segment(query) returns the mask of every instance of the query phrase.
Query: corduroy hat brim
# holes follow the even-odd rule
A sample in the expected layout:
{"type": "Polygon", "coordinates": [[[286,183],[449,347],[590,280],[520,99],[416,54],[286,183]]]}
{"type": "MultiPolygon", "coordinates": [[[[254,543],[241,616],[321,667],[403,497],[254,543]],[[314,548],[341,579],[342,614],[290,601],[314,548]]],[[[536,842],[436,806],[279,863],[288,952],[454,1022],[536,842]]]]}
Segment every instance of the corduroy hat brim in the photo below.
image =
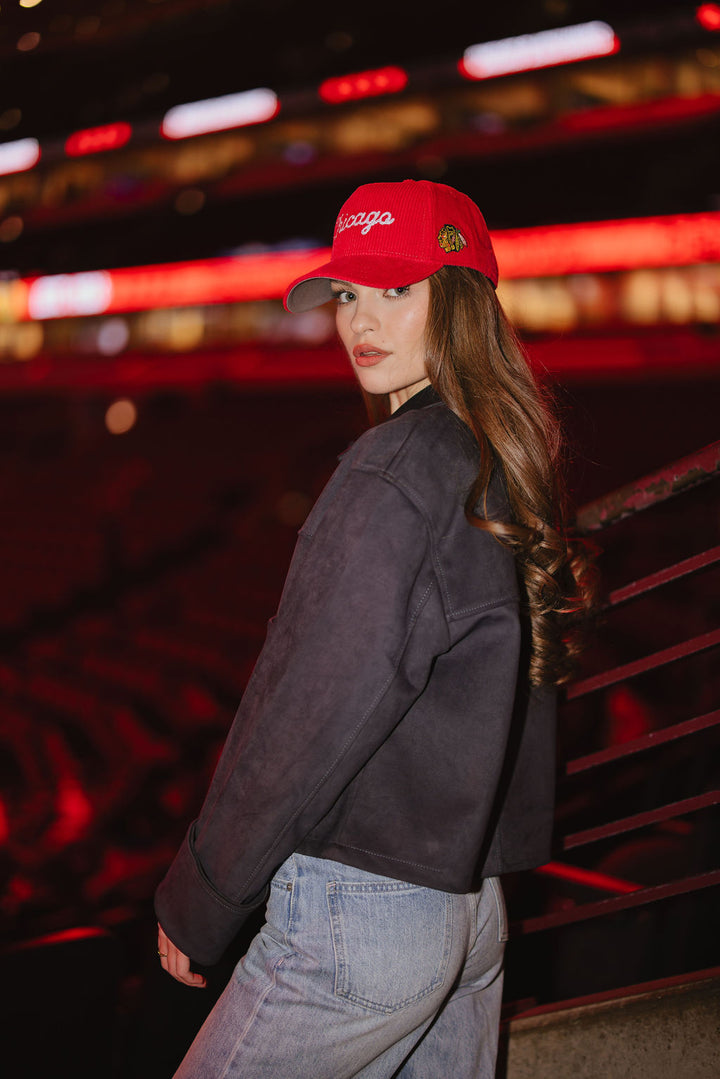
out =
{"type": "Polygon", "coordinates": [[[344,282],[384,289],[410,285],[429,277],[442,267],[443,261],[415,260],[400,257],[394,258],[383,255],[349,256],[333,259],[311,271],[312,276],[305,275],[290,285],[285,296],[285,308],[292,313],[304,312],[329,301],[333,298],[332,282],[344,282]]]}

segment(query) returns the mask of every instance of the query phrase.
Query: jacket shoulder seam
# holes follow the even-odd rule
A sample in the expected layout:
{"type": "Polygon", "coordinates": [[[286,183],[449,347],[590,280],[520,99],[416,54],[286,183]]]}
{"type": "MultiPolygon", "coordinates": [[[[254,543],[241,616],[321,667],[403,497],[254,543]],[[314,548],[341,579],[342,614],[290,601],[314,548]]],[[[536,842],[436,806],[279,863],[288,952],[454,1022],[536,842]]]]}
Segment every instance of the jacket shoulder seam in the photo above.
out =
{"type": "Polygon", "coordinates": [[[443,604],[448,621],[451,621],[452,604],[439,554],[439,545],[429,510],[425,502],[417,491],[387,469],[368,464],[358,463],[352,467],[367,474],[374,474],[394,487],[421,515],[429,537],[432,562],[443,600],[443,604]]]}
{"type": "Polygon", "coordinates": [[[475,613],[494,608],[517,603],[517,595],[510,594],[482,603],[459,609],[453,607],[442,564],[439,553],[439,545],[430,514],[425,502],[418,492],[388,470],[369,464],[359,463],[353,466],[356,470],[376,475],[397,489],[416,509],[422,517],[429,536],[432,555],[432,562],[444,602],[447,620],[451,622],[475,613]]]}

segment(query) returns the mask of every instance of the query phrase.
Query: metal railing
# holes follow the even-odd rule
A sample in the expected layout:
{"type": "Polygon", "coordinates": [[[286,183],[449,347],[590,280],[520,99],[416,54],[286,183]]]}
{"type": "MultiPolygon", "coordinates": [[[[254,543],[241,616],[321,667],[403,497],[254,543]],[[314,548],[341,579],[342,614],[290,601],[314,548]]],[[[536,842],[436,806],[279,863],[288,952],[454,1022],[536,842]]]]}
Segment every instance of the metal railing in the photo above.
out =
{"type": "MultiPolygon", "coordinates": [[[[699,788],[682,790],[682,797],[662,798],[640,811],[613,813],[612,781],[606,778],[613,769],[634,768],[625,788],[656,777],[647,754],[664,753],[663,767],[670,774],[675,766],[672,755],[691,749],[695,738],[705,755],[718,746],[713,730],[720,727],[720,708],[712,707],[695,715],[660,719],[656,728],[616,744],[609,744],[566,760],[560,769],[556,860],[534,873],[534,880],[553,878],[557,890],[563,881],[574,881],[575,893],[570,899],[549,901],[545,892],[543,913],[524,912],[512,925],[511,947],[532,949],[534,942],[566,927],[603,919],[601,934],[607,947],[613,949],[612,916],[683,897],[698,896],[720,884],[720,868],[708,864],[707,851],[693,863],[693,851],[682,859],[682,872],[660,880],[632,879],[632,851],[641,855],[644,841],[656,830],[666,830],[692,844],[697,814],[711,813],[720,802],[720,776],[703,760],[699,788]],[[629,851],[624,874],[616,876],[593,869],[593,844],[609,843],[626,837],[629,851]],[[573,822],[573,812],[563,812],[563,784],[584,784],[580,822],[573,822]]],[[[585,506],[578,514],[578,532],[602,539],[603,550],[613,548],[612,527],[720,478],[720,441],[585,506]]],[[[573,682],[567,689],[560,722],[569,705],[574,708],[581,724],[597,712],[597,695],[643,676],[656,677],[672,666],[719,648],[720,626],[682,639],[635,659],[610,663],[606,668],[573,682]]],[[[709,570],[720,563],[720,546],[714,545],[607,592],[603,608],[605,616],[660,589],[709,570]]],[[[707,590],[708,612],[711,618],[720,600],[707,590]]],[[[720,496],[709,519],[720,525],[720,496]]],[[[709,948],[704,966],[711,967],[719,961],[709,948]]],[[[689,960],[688,972],[699,967],[697,954],[689,960]]],[[[705,820],[703,835],[712,834],[712,822],[705,820]]],[[[573,984],[580,988],[569,996],[582,996],[582,979],[573,984]]],[[[709,680],[713,693],[720,683],[720,676],[709,680]]],[[[617,945],[624,948],[633,937],[625,935],[617,945]]],[[[672,506],[665,511],[680,514],[682,506],[672,506]]],[[[682,625],[672,622],[672,631],[682,633],[682,625]]],[[[553,955],[546,941],[543,956],[553,955]]],[[[713,926],[707,925],[708,940],[712,940],[713,926]]],[[[694,532],[693,541],[708,541],[694,532]]],[[[684,752],[683,760],[692,759],[693,754],[684,752]]],[[[662,794],[663,782],[656,783],[662,794]]]]}

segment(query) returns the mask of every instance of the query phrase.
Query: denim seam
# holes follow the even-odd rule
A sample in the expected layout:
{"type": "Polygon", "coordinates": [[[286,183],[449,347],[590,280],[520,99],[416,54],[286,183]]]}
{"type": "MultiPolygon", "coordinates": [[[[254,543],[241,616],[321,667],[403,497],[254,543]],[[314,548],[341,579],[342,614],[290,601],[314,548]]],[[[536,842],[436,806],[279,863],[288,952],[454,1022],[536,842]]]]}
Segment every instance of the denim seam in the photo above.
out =
{"type": "Polygon", "coordinates": [[[218,1074],[218,1079],[227,1079],[230,1068],[235,1061],[238,1047],[245,1039],[262,1006],[271,992],[277,986],[277,973],[283,965],[291,956],[284,954],[272,967],[272,980],[265,990],[258,999],[247,1020],[241,1032],[233,1045],[232,1051],[222,1072],[218,1074]]]}
{"type": "Polygon", "coordinates": [[[289,939],[295,931],[296,903],[297,891],[299,887],[299,880],[300,876],[294,853],[292,858],[295,874],[294,880],[290,881],[288,910],[287,927],[284,935],[286,945],[290,948],[290,943],[289,939]]]}
{"type": "Polygon", "coordinates": [[[498,931],[497,933],[498,943],[507,941],[508,937],[507,915],[504,900],[498,889],[497,883],[495,878],[489,877],[486,880],[493,894],[498,921],[498,931]]]}
{"type": "MultiPolygon", "coordinates": [[[[340,987],[348,977],[347,952],[341,919],[338,911],[333,910],[333,899],[337,899],[340,891],[346,890],[344,881],[342,889],[338,887],[338,882],[329,882],[326,887],[326,899],[331,927],[331,935],[336,965],[334,988],[336,995],[349,1002],[382,1014],[390,1015],[410,1006],[434,992],[444,984],[452,945],[453,921],[453,907],[451,895],[445,894],[445,926],[442,952],[438,968],[428,985],[411,996],[391,1004],[382,1004],[340,987]]],[[[375,891],[375,885],[366,886],[375,891]]]]}
{"type": "Polygon", "coordinates": [[[345,970],[346,966],[344,935],[339,927],[337,932],[334,931],[335,920],[333,916],[332,897],[337,893],[337,883],[330,881],[326,886],[326,903],[330,926],[330,934],[335,964],[335,972],[333,984],[333,990],[336,996],[342,996],[339,986],[340,972],[345,970]]]}

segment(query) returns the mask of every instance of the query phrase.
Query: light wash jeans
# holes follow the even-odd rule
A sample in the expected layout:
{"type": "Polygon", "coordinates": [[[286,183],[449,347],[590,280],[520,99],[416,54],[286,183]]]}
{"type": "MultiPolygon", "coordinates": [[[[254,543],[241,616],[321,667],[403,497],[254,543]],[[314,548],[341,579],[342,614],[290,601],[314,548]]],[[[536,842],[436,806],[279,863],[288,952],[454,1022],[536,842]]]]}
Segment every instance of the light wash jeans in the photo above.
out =
{"type": "Polygon", "coordinates": [[[272,882],[265,924],[254,940],[177,1071],[174,1079],[391,1079],[490,1079],[494,1076],[502,989],[502,962],[506,932],[505,908],[498,880],[487,879],[479,893],[457,895],[404,883],[334,862],[294,854],[280,867],[272,882]]]}

